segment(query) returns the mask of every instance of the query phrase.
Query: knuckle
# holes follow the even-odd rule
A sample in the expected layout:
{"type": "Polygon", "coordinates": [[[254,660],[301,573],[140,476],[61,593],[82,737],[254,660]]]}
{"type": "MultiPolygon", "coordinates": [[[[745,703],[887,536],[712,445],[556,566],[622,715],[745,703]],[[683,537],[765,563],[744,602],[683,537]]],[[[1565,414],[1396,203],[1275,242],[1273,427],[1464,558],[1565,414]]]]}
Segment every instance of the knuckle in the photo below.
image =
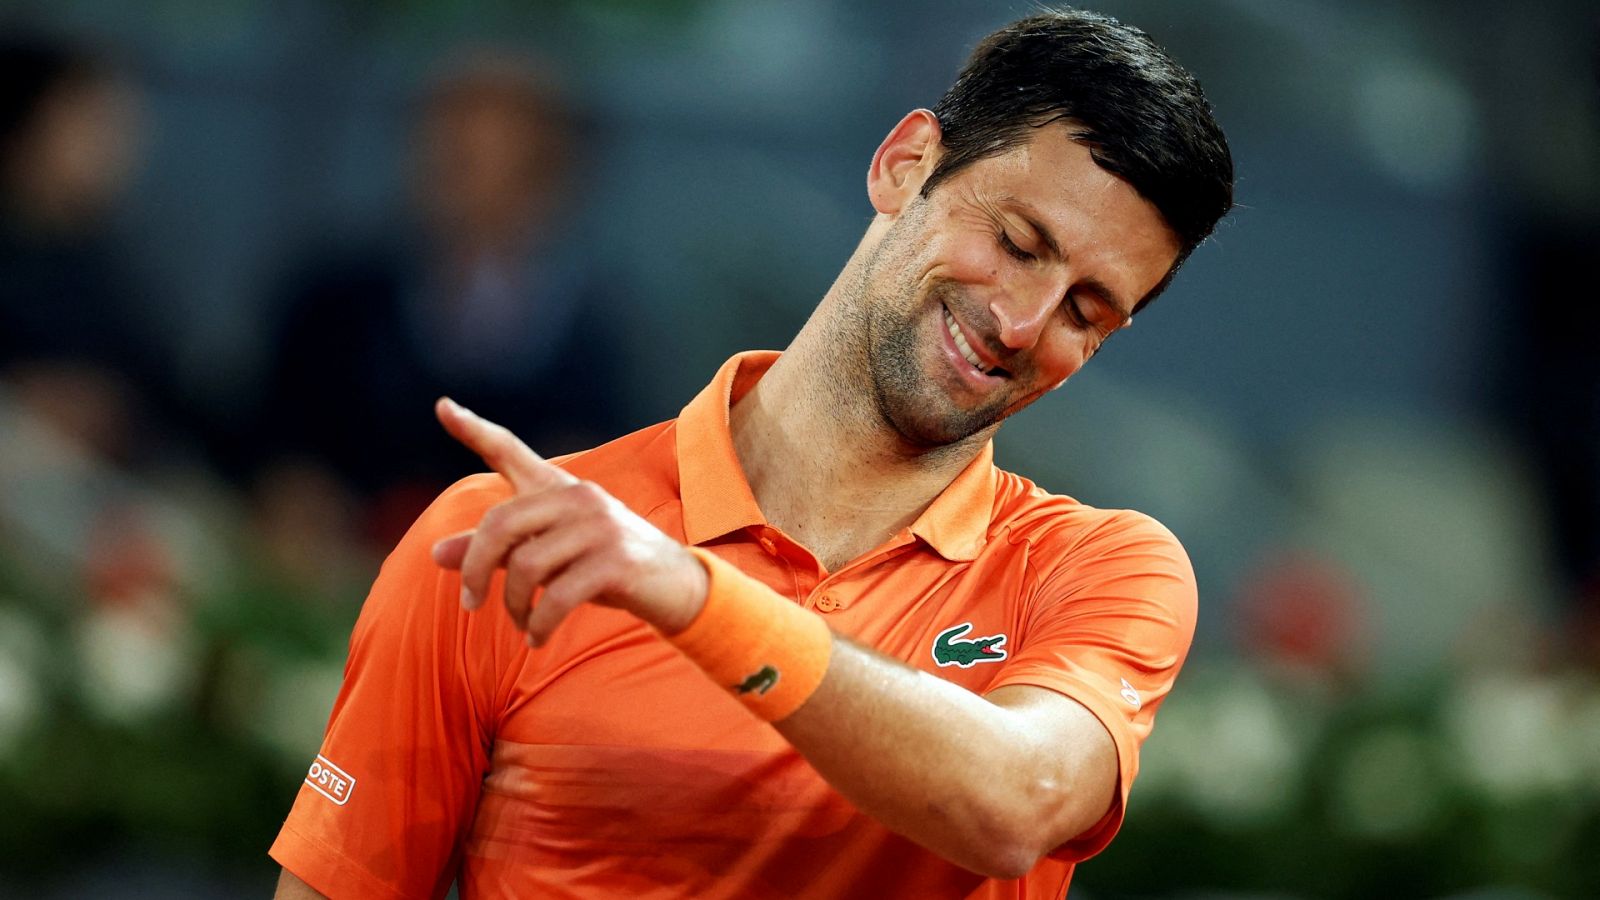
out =
{"type": "Polygon", "coordinates": [[[543,556],[532,543],[523,543],[515,548],[512,552],[509,559],[510,565],[524,572],[531,572],[535,570],[541,565],[543,556]]]}
{"type": "Polygon", "coordinates": [[[479,525],[479,532],[497,533],[503,529],[510,512],[506,503],[501,503],[489,508],[483,515],[479,525]]]}
{"type": "Polygon", "coordinates": [[[550,586],[546,588],[538,606],[538,613],[542,621],[551,617],[558,618],[576,604],[570,584],[561,583],[550,586]]]}
{"type": "Polygon", "coordinates": [[[626,536],[626,530],[621,523],[611,518],[607,518],[598,522],[596,526],[598,536],[603,542],[614,545],[620,544],[626,536]]]}
{"type": "Polygon", "coordinates": [[[515,546],[510,552],[509,559],[512,563],[523,564],[533,562],[539,559],[540,555],[534,544],[528,542],[524,542],[515,546]]]}

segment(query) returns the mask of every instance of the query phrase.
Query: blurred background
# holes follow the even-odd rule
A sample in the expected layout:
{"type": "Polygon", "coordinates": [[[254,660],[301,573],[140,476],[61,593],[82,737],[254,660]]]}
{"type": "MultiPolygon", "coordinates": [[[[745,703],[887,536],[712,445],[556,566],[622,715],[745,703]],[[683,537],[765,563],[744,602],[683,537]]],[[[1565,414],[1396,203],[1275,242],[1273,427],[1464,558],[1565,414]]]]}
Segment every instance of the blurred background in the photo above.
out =
{"type": "MultiPolygon", "coordinates": [[[[0,896],[268,896],[277,870],[265,854],[318,742],[341,673],[346,637],[379,559],[436,490],[477,467],[435,432],[429,401],[444,391],[514,427],[540,451],[563,453],[674,415],[734,350],[783,346],[836,274],[870,218],[863,177],[874,146],[902,113],[935,101],[977,39],[1030,4],[947,0],[152,0],[2,0],[0,36],[0,896]]],[[[1149,31],[1201,77],[1235,148],[1240,206],[1159,302],[1068,386],[1003,429],[999,462],[1089,503],[1145,509],[1184,539],[1202,581],[1202,616],[1193,656],[1150,741],[1122,836],[1075,877],[1074,897],[1600,897],[1600,307],[1590,275],[1600,252],[1600,16],[1591,2],[1130,0],[1095,5],[1149,31]]]]}

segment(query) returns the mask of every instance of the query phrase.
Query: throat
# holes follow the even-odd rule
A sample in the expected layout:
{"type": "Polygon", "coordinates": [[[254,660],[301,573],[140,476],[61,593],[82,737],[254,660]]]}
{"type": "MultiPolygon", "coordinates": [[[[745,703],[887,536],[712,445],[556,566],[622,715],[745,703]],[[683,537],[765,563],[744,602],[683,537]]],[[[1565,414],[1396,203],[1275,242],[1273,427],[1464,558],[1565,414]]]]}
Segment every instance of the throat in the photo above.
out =
{"type": "Polygon", "coordinates": [[[915,521],[966,464],[960,461],[948,472],[943,459],[907,458],[890,453],[868,452],[860,441],[841,441],[837,430],[798,426],[806,417],[785,415],[760,426],[757,420],[734,415],[735,449],[758,505],[767,521],[809,550],[828,571],[834,571],[884,543],[915,521]]]}
{"type": "Polygon", "coordinates": [[[809,356],[792,348],[730,409],[729,422],[735,451],[755,499],[767,521],[809,549],[830,572],[879,546],[913,523],[983,447],[985,441],[961,442],[932,449],[911,447],[877,420],[870,395],[858,381],[805,366],[809,356]]]}
{"type": "Polygon", "coordinates": [[[813,495],[790,502],[773,503],[771,510],[763,503],[763,511],[769,522],[811,552],[828,572],[836,571],[855,559],[882,545],[914,521],[921,510],[902,511],[894,508],[880,508],[855,504],[839,505],[822,501],[813,495]]]}

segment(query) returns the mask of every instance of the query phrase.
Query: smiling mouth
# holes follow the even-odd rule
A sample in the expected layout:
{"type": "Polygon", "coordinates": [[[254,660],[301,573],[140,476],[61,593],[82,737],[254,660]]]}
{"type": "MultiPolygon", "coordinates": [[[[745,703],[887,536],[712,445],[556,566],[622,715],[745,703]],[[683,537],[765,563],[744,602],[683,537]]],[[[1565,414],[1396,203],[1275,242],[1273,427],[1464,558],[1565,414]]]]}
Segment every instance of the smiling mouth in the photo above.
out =
{"type": "Polygon", "coordinates": [[[998,377],[1008,375],[1008,371],[998,366],[988,368],[972,349],[964,334],[948,308],[942,308],[945,326],[951,337],[956,348],[966,362],[983,375],[998,377]]]}

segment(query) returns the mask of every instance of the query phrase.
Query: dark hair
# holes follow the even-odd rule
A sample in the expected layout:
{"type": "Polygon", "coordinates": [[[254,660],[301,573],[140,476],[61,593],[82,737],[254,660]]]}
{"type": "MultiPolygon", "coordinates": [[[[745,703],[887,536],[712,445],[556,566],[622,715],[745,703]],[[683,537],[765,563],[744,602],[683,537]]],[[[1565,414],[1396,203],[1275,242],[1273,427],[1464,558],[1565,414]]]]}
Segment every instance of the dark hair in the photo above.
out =
{"type": "Polygon", "coordinates": [[[1197,80],[1177,63],[1144,32],[1092,11],[1066,9],[1041,12],[1013,23],[983,39],[952,86],[932,109],[941,124],[943,156],[922,189],[923,197],[946,178],[968,165],[1026,142],[1031,129],[1066,119],[1076,140],[1088,146],[1099,167],[1126,180],[1157,209],[1179,238],[1181,249],[1171,271],[1138,306],[1159,295],[1183,261],[1211,232],[1232,206],[1233,164],[1228,145],[1197,80]]]}

